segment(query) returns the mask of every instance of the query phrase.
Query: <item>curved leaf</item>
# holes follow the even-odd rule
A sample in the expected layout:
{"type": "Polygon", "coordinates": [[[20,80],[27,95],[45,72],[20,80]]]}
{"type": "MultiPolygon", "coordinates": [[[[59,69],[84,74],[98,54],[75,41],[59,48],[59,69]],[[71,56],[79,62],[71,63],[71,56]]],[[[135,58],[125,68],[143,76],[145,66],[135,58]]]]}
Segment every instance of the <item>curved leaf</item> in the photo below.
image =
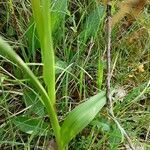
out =
{"type": "Polygon", "coordinates": [[[81,104],[71,111],[63,123],[61,129],[61,133],[62,147],[65,147],[69,142],[71,140],[94,119],[97,114],[104,105],[105,105],[106,101],[105,92],[102,92],[94,96],[89,98],[88,100],[81,104]]]}
{"type": "Polygon", "coordinates": [[[88,38],[93,36],[95,39],[96,34],[97,35],[100,25],[102,24],[105,13],[105,10],[103,6],[101,5],[99,5],[92,11],[91,12],[87,18],[85,23],[84,26],[83,30],[79,35],[79,41],[84,44],[86,43],[88,38]]]}
{"type": "Polygon", "coordinates": [[[64,24],[64,20],[66,13],[67,15],[67,10],[68,0],[53,0],[52,3],[52,10],[51,15],[52,13],[52,18],[53,22],[51,23],[52,27],[52,32],[55,33],[57,31],[61,24],[64,24]]]}
{"type": "Polygon", "coordinates": [[[4,55],[2,56],[6,57],[14,63],[18,65],[28,77],[33,85],[36,91],[36,92],[40,94],[42,103],[44,104],[47,110],[49,116],[51,120],[51,123],[55,133],[56,137],[56,139],[59,138],[60,134],[60,128],[59,124],[55,110],[54,106],[53,106],[52,102],[49,97],[46,91],[42,85],[34,74],[27,65],[19,56],[20,55],[17,55],[9,45],[0,37],[0,55],[4,55]]]}
{"type": "Polygon", "coordinates": [[[28,134],[32,134],[37,135],[44,136],[48,133],[50,133],[49,130],[49,124],[48,124],[44,122],[40,119],[30,118],[28,117],[18,116],[12,120],[13,122],[16,126],[18,128],[23,132],[27,133],[28,134]]]}

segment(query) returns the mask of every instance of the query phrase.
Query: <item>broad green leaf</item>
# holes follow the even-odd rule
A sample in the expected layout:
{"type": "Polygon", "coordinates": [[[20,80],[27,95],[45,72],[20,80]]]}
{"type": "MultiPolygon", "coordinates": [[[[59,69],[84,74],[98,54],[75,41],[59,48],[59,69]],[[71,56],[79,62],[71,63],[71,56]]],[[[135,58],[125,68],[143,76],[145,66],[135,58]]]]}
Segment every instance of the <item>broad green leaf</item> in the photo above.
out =
{"type": "Polygon", "coordinates": [[[68,4],[68,0],[52,0],[51,14],[52,22],[51,21],[52,32],[54,44],[54,47],[55,49],[62,40],[63,38],[64,40],[65,30],[66,32],[65,23],[65,16],[69,14],[70,16],[68,9],[67,10],[68,4]]]}
{"type": "Polygon", "coordinates": [[[110,131],[110,126],[108,122],[109,121],[107,121],[103,119],[96,119],[97,120],[93,120],[91,123],[91,125],[96,126],[98,130],[103,131],[101,132],[105,132],[108,131],[106,132],[110,131]]]}
{"type": "Polygon", "coordinates": [[[56,57],[55,68],[56,66],[55,70],[55,74],[59,74],[63,72],[63,70],[66,70],[64,69],[68,67],[68,64],[64,61],[63,61],[56,57]]]}
{"type": "Polygon", "coordinates": [[[118,148],[118,146],[122,141],[123,139],[122,134],[119,129],[116,125],[112,125],[112,130],[110,130],[109,135],[108,141],[109,141],[111,149],[115,149],[117,146],[118,148]]]}
{"type": "Polygon", "coordinates": [[[52,3],[53,1],[52,6],[52,21],[53,19],[52,24],[52,31],[53,33],[59,28],[61,24],[65,24],[61,22],[64,22],[64,19],[67,12],[67,1],[69,0],[53,0],[52,3]]]}
{"type": "Polygon", "coordinates": [[[64,121],[61,128],[61,135],[62,143],[62,147],[65,147],[69,142],[71,140],[94,119],[97,114],[104,105],[105,105],[106,101],[105,92],[100,92],[100,93],[94,96],[89,98],[88,100],[81,104],[71,111],[64,121]]]}
{"type": "Polygon", "coordinates": [[[84,45],[87,42],[88,38],[93,37],[91,36],[95,37],[97,34],[100,26],[103,20],[104,16],[105,13],[104,8],[102,5],[98,5],[95,9],[96,10],[91,11],[91,12],[87,18],[83,28],[83,30],[80,34],[79,37],[79,41],[83,43],[84,45]]]}
{"type": "Polygon", "coordinates": [[[36,50],[41,47],[40,46],[40,45],[36,29],[36,26],[34,22],[33,17],[30,17],[30,21],[28,25],[28,28],[25,34],[26,39],[27,37],[28,45],[28,50],[31,52],[28,54],[30,58],[31,56],[30,57],[31,53],[34,59],[33,60],[35,59],[36,50]]]}
{"type": "Polygon", "coordinates": [[[15,124],[17,128],[21,130],[21,131],[26,133],[28,134],[32,134],[36,135],[43,136],[49,132],[49,125],[41,120],[41,119],[30,118],[28,117],[18,116],[16,117],[12,120],[14,124],[15,124]]]}
{"type": "Polygon", "coordinates": [[[44,111],[44,107],[39,98],[39,96],[32,91],[25,89],[23,92],[23,98],[25,102],[26,106],[26,107],[30,107],[29,112],[36,114],[39,116],[43,117],[45,115],[44,111]]]}

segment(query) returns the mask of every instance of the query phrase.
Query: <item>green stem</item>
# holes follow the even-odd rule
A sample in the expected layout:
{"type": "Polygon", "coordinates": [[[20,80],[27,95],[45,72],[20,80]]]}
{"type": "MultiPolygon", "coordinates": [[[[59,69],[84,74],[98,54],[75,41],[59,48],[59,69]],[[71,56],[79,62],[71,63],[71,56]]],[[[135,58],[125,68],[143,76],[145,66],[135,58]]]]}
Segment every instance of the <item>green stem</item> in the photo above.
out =
{"type": "Polygon", "coordinates": [[[48,0],[45,0],[40,3],[40,0],[31,0],[34,17],[37,26],[37,30],[38,32],[41,45],[42,55],[42,60],[44,65],[43,68],[43,75],[45,83],[48,89],[48,94],[55,108],[56,97],[55,90],[55,59],[54,54],[52,37],[51,28],[51,20],[50,7],[50,3],[52,3],[48,0]]]}
{"type": "Polygon", "coordinates": [[[48,91],[48,95],[45,96],[41,98],[47,99],[45,106],[46,106],[47,110],[52,121],[51,123],[53,128],[56,139],[57,145],[58,145],[58,149],[62,150],[61,145],[60,131],[60,127],[58,121],[57,114],[55,108],[56,99],[55,82],[55,61],[53,45],[52,37],[51,24],[51,16],[50,9],[51,1],[49,0],[41,0],[43,1],[37,0],[31,0],[32,8],[35,21],[36,25],[37,25],[37,29],[39,36],[41,46],[42,54],[42,61],[44,65],[43,68],[43,75],[44,81],[47,87],[48,91]],[[51,112],[53,112],[53,115],[51,115],[51,112]]]}
{"type": "Polygon", "coordinates": [[[43,71],[45,79],[45,82],[48,88],[48,94],[55,107],[56,98],[55,87],[55,59],[53,45],[52,35],[51,26],[51,19],[50,6],[50,2],[49,0],[45,0],[43,3],[43,22],[45,31],[44,36],[43,48],[44,54],[44,67],[43,71]]]}

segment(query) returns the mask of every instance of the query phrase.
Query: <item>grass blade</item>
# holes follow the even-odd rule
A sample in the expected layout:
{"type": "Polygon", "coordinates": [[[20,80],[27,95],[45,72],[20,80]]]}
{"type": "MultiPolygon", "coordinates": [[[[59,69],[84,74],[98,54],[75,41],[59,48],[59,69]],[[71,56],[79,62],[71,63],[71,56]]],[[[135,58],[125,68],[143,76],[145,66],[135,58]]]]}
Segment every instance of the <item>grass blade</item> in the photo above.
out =
{"type": "Polygon", "coordinates": [[[97,82],[99,90],[100,90],[102,85],[103,79],[103,73],[104,67],[103,62],[99,57],[98,64],[98,70],[97,74],[98,78],[97,76],[97,82]]]}

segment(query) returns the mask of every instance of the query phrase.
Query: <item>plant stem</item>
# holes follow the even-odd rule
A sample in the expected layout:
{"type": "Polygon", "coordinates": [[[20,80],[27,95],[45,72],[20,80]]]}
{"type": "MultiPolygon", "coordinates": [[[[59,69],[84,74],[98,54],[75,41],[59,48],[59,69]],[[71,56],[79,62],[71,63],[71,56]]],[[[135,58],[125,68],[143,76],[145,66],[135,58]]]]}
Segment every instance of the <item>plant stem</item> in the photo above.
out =
{"type": "Polygon", "coordinates": [[[31,0],[33,12],[36,24],[37,24],[37,28],[41,45],[42,55],[42,60],[44,65],[43,68],[43,77],[48,90],[48,97],[41,97],[45,99],[47,99],[45,106],[46,106],[49,116],[51,120],[52,127],[55,135],[58,148],[58,149],[62,150],[61,145],[60,126],[58,120],[56,111],[55,106],[56,100],[55,81],[55,59],[53,45],[52,37],[51,22],[51,16],[50,9],[51,1],[49,0],[39,1],[41,0],[31,0]]]}
{"type": "Polygon", "coordinates": [[[113,102],[111,96],[110,88],[111,78],[111,52],[110,54],[111,48],[111,40],[112,24],[111,9],[111,7],[110,0],[107,0],[107,23],[106,21],[107,25],[106,23],[107,41],[107,72],[106,87],[107,90],[106,91],[108,104],[109,106],[109,113],[112,118],[120,130],[123,135],[124,135],[128,142],[131,149],[134,150],[135,150],[135,149],[130,138],[126,132],[117,120],[117,119],[114,114],[113,107],[113,102]]]}
{"type": "Polygon", "coordinates": [[[107,3],[107,20],[106,24],[107,22],[106,26],[107,42],[107,73],[106,86],[107,90],[106,91],[107,96],[107,100],[109,104],[110,108],[109,108],[112,114],[113,111],[112,110],[113,105],[112,107],[112,102],[110,90],[111,74],[111,53],[110,55],[111,47],[111,8],[110,1],[108,0],[107,3]]]}
{"type": "Polygon", "coordinates": [[[55,108],[56,97],[55,88],[55,59],[53,45],[52,35],[51,26],[51,18],[50,7],[51,1],[49,0],[45,0],[43,3],[43,19],[44,31],[44,35],[43,39],[42,46],[44,56],[44,64],[43,73],[46,85],[47,85],[48,89],[48,94],[55,108]]]}

